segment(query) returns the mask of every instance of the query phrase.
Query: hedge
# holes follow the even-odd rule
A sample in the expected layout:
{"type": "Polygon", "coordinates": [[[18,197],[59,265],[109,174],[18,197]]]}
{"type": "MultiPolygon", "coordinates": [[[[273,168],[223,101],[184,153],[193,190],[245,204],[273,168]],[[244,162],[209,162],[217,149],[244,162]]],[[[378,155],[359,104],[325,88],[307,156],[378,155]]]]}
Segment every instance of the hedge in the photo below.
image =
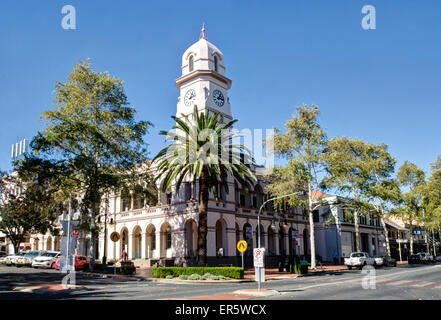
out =
{"type": "Polygon", "coordinates": [[[207,273],[214,275],[223,276],[235,279],[243,279],[244,275],[244,269],[239,267],[159,267],[152,270],[152,276],[155,278],[165,278],[168,274],[174,277],[178,277],[181,275],[188,275],[197,274],[202,276],[207,273]]]}
{"type": "Polygon", "coordinates": [[[307,274],[308,272],[308,265],[303,263],[297,265],[297,270],[294,265],[291,265],[291,273],[303,274],[307,274]]]}

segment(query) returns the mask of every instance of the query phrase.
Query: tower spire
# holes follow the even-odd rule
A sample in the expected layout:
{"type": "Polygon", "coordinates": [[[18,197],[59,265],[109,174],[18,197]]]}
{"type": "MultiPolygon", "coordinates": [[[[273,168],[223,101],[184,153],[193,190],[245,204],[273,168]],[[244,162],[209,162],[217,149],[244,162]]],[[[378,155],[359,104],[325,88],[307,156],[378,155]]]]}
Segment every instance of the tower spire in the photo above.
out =
{"type": "Polygon", "coordinates": [[[205,30],[205,22],[204,22],[201,30],[200,39],[206,39],[205,30]]]}

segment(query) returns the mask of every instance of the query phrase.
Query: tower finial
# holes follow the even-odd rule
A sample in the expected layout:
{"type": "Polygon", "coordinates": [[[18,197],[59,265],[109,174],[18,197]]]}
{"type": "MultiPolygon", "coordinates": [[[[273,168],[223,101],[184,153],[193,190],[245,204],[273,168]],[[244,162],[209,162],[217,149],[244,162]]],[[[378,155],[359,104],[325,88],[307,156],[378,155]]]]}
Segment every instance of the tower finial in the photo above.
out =
{"type": "Polygon", "coordinates": [[[203,38],[201,39],[206,39],[205,30],[205,22],[204,22],[201,30],[200,39],[203,38]]]}

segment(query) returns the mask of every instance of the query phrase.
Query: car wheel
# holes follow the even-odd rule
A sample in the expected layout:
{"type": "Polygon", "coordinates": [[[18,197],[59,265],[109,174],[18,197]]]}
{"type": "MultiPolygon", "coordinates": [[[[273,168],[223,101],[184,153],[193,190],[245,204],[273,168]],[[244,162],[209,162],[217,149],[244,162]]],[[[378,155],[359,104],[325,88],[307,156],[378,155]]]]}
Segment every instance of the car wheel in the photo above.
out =
{"type": "Polygon", "coordinates": [[[352,270],[352,266],[348,266],[346,267],[350,270],[352,270]]]}

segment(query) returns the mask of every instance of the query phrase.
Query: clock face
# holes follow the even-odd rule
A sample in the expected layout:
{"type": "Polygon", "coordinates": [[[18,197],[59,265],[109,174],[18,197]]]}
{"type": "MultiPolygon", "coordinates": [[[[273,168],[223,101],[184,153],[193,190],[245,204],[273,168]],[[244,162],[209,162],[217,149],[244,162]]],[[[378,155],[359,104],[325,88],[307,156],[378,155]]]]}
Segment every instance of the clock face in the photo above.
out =
{"type": "Polygon", "coordinates": [[[217,90],[214,90],[212,96],[213,96],[213,100],[216,105],[220,107],[222,107],[224,104],[225,100],[223,95],[221,91],[217,90]]]}
{"type": "Polygon", "coordinates": [[[189,105],[194,104],[196,98],[196,94],[195,90],[191,89],[187,91],[184,97],[184,102],[186,106],[191,106],[189,105]]]}

